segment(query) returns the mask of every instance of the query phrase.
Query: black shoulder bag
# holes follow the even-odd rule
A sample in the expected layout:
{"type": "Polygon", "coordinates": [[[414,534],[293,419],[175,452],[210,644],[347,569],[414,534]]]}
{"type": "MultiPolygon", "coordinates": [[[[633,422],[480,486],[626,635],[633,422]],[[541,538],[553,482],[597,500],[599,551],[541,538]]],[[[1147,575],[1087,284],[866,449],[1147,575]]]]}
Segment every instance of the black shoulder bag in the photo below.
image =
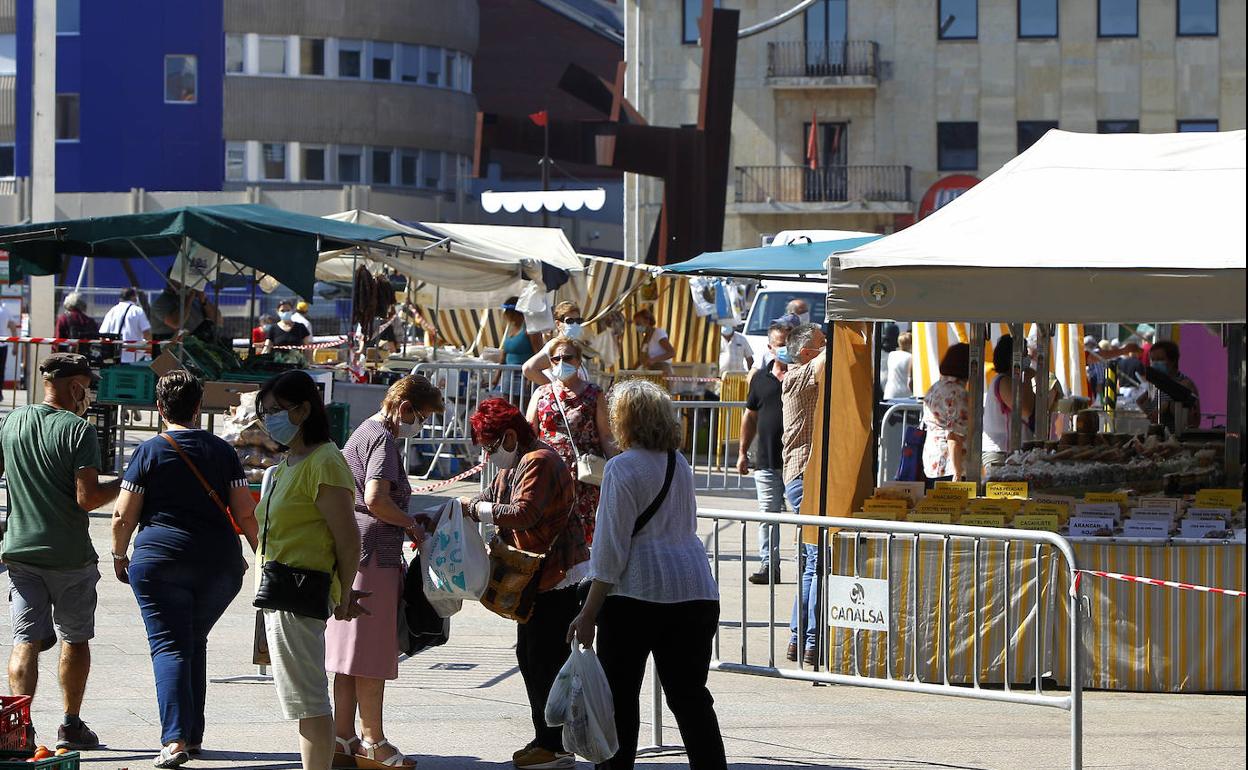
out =
{"type": "Polygon", "coordinates": [[[669,450],[668,455],[664,482],[657,496],[638,518],[633,529],[632,536],[636,536],[657,512],[669,491],[673,477],[676,464],[676,454],[674,450],[669,450]]]}
{"type": "MultiPolygon", "coordinates": [[[[267,558],[263,563],[260,583],[253,604],[256,608],[288,612],[298,615],[319,620],[327,620],[331,613],[331,595],[332,575],[328,572],[292,566],[267,558]]],[[[271,508],[272,489],[266,503],[265,522],[261,539],[260,553],[266,553],[267,537],[271,520],[271,508]]],[[[350,590],[351,586],[344,586],[342,590],[350,590]]]]}

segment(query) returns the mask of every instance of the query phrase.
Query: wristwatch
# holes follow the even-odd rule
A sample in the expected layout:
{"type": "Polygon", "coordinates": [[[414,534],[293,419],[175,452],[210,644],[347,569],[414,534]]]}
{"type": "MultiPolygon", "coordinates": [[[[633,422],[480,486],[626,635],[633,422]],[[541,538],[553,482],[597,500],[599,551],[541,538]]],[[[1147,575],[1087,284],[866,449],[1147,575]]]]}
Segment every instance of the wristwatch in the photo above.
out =
{"type": "Polygon", "coordinates": [[[110,551],[112,558],[115,562],[120,561],[128,561],[129,559],[126,554],[118,554],[115,552],[110,551]]]}

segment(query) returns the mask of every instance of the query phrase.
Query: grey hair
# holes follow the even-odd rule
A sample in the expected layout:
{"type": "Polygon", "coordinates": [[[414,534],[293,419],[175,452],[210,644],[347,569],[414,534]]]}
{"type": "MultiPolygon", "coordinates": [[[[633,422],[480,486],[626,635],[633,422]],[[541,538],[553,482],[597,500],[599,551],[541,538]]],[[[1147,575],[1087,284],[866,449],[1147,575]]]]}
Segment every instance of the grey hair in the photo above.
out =
{"type": "Polygon", "coordinates": [[[63,308],[67,311],[75,309],[85,309],[87,304],[81,293],[77,292],[71,292],[63,299],[63,308]]]}
{"type": "Polygon", "coordinates": [[[643,380],[627,380],[614,384],[608,398],[610,424],[617,444],[623,449],[637,447],[655,451],[679,450],[683,442],[682,424],[677,420],[670,395],[656,384],[643,380]]]}
{"type": "Polygon", "coordinates": [[[787,344],[788,348],[794,352],[806,348],[817,332],[822,332],[822,328],[819,324],[811,323],[797,325],[790,331],[787,344]]]}
{"type": "Polygon", "coordinates": [[[786,306],[786,312],[792,313],[796,315],[799,314],[797,310],[798,307],[803,307],[809,312],[809,304],[803,299],[799,297],[795,297],[788,302],[786,306]]]}

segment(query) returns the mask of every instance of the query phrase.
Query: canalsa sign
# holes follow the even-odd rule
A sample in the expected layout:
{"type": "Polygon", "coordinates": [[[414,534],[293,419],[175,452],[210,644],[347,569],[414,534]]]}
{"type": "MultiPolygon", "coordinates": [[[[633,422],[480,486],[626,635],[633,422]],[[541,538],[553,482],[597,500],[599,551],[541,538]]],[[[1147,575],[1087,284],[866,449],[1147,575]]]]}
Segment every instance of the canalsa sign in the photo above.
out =
{"type": "Polygon", "coordinates": [[[830,626],[872,631],[888,631],[889,584],[887,580],[832,575],[828,577],[829,583],[829,602],[828,621],[830,626]]]}

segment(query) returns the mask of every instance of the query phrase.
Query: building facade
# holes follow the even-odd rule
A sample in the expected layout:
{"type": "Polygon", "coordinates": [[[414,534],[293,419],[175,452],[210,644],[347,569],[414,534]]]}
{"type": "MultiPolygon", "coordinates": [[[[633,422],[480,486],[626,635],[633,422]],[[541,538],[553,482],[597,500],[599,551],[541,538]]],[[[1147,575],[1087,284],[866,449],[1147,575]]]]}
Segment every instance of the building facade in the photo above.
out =
{"type": "MultiPolygon", "coordinates": [[[[1083,132],[1164,132],[1245,128],[1245,4],[1240,0],[818,0],[808,11],[766,32],[739,40],[725,248],[750,247],[783,230],[824,229],[890,232],[927,213],[1002,166],[1051,128],[1083,132]]],[[[697,26],[702,0],[623,0],[629,65],[627,95],[652,124],[681,125],[696,120],[701,52],[697,26]]],[[[658,184],[629,175],[625,187],[625,236],[628,255],[644,254],[662,198],[658,184]]],[[[794,5],[793,0],[721,0],[721,6],[740,9],[742,28],[772,18],[794,5]]]]}
{"type": "MultiPolygon", "coordinates": [[[[285,190],[364,186],[383,192],[393,214],[422,219],[463,205],[474,134],[476,103],[472,93],[473,61],[477,50],[478,8],[476,0],[362,0],[348,4],[335,0],[57,0],[57,193],[99,193],[132,191],[226,191],[253,188],[285,190]]],[[[32,0],[0,0],[0,178],[28,176],[30,165],[32,0]]]]}

